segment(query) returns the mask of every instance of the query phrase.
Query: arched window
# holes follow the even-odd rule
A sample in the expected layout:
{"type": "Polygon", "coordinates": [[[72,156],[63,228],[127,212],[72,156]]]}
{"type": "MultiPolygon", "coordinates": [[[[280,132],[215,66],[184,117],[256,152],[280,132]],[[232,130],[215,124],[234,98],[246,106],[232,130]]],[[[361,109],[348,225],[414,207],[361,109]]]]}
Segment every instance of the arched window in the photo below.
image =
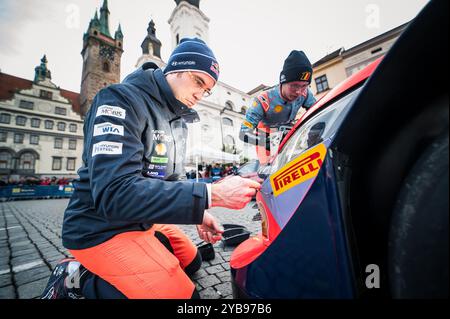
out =
{"type": "Polygon", "coordinates": [[[229,118],[222,118],[222,123],[225,125],[229,126],[233,126],[233,121],[229,118]]]}
{"type": "Polygon", "coordinates": [[[34,154],[30,152],[26,152],[22,154],[19,159],[19,164],[18,168],[21,169],[31,170],[35,168],[35,159],[36,159],[34,154]]]}
{"type": "Polygon", "coordinates": [[[241,114],[245,115],[247,111],[247,107],[246,106],[242,106],[241,109],[241,114]]]}
{"type": "Polygon", "coordinates": [[[228,100],[225,104],[225,108],[226,110],[230,110],[233,111],[234,109],[234,104],[230,101],[228,100]]]}
{"type": "Polygon", "coordinates": [[[105,61],[103,64],[103,71],[106,72],[110,72],[110,67],[109,63],[105,61]]]}
{"type": "Polygon", "coordinates": [[[228,135],[224,137],[224,144],[229,146],[233,146],[235,145],[235,141],[233,137],[229,135],[228,135]]]}
{"type": "Polygon", "coordinates": [[[13,157],[11,153],[7,151],[3,150],[1,151],[0,152],[0,169],[13,169],[13,157]]]}

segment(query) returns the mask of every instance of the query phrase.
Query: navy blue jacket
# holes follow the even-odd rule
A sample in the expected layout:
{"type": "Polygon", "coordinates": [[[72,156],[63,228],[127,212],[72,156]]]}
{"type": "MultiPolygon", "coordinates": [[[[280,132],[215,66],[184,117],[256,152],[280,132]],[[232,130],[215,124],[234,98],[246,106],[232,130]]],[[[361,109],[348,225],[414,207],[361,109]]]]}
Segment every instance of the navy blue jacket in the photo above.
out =
{"type": "Polygon", "coordinates": [[[74,183],[74,191],[64,215],[62,234],[63,246],[69,249],[84,249],[98,245],[122,232],[147,230],[154,224],[200,224],[203,219],[204,210],[207,206],[207,193],[206,184],[177,181],[184,172],[183,166],[187,132],[186,122],[198,120],[196,112],[188,108],[175,98],[161,70],[148,63],[130,75],[120,84],[112,85],[101,90],[95,97],[84,123],[84,148],[82,157],[83,163],[78,172],[79,177],[74,183]]]}

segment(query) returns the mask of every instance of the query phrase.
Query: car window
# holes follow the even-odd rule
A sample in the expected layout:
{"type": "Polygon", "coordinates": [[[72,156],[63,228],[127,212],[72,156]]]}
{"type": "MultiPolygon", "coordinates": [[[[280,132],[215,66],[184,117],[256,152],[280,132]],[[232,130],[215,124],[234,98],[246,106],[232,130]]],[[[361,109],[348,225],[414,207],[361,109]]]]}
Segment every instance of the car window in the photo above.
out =
{"type": "Polygon", "coordinates": [[[271,173],[276,172],[286,164],[297,157],[308,149],[335,135],[337,129],[342,122],[349,109],[352,100],[360,92],[361,88],[358,88],[335,102],[309,120],[300,127],[296,131],[285,145],[274,161],[272,165],[271,173]]]}
{"type": "Polygon", "coordinates": [[[239,174],[246,174],[256,172],[259,166],[259,161],[253,161],[249,162],[240,167],[238,171],[239,171],[239,174]]]}

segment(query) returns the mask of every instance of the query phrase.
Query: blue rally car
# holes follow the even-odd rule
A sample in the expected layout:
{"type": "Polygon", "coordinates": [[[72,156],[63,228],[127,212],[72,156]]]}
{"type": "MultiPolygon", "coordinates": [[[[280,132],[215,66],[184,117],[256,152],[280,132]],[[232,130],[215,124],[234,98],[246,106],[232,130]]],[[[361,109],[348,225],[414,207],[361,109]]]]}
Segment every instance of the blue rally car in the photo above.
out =
{"type": "Polygon", "coordinates": [[[387,54],[333,89],[304,115],[283,141],[274,160],[268,165],[260,168],[259,173],[264,180],[261,191],[257,195],[257,204],[262,217],[262,232],[240,244],[233,253],[230,261],[234,298],[333,298],[342,299],[366,297],[419,298],[448,297],[448,179],[449,175],[448,144],[449,135],[448,66],[448,0],[432,0],[411,23],[387,54]]]}

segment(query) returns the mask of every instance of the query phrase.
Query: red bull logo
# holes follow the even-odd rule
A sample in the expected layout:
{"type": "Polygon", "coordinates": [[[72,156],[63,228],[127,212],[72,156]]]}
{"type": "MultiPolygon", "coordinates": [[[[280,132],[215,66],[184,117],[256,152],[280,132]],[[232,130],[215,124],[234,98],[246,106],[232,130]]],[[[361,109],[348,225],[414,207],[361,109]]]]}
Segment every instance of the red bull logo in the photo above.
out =
{"type": "Polygon", "coordinates": [[[287,164],[270,178],[272,187],[275,197],[295,186],[317,176],[326,154],[326,147],[322,144],[318,145],[293,161],[287,164]]]}

